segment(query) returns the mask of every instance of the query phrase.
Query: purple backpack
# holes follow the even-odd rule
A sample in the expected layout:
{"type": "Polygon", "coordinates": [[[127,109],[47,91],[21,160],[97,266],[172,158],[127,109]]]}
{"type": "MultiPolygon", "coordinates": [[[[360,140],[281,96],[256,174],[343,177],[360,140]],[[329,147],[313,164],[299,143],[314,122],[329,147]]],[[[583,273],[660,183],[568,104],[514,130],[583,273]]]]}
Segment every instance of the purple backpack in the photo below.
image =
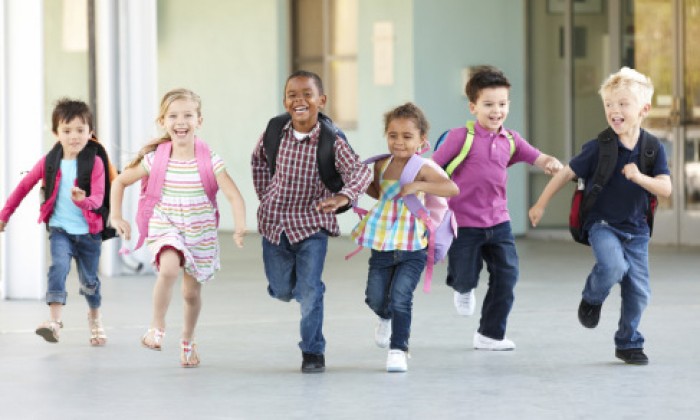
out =
{"type": "MultiPolygon", "coordinates": [[[[424,292],[429,292],[432,279],[433,265],[445,259],[451,244],[457,233],[457,224],[453,212],[449,209],[447,198],[425,193],[424,204],[413,194],[403,197],[403,201],[413,216],[424,222],[429,233],[424,292]]],[[[403,170],[399,181],[402,186],[414,181],[423,165],[429,165],[444,174],[443,169],[435,162],[415,154],[409,160],[403,170]]],[[[387,153],[367,158],[363,163],[369,164],[391,156],[387,153]]],[[[368,211],[356,207],[354,212],[363,217],[368,211]]],[[[361,248],[348,255],[347,259],[359,252],[361,248]]]]}

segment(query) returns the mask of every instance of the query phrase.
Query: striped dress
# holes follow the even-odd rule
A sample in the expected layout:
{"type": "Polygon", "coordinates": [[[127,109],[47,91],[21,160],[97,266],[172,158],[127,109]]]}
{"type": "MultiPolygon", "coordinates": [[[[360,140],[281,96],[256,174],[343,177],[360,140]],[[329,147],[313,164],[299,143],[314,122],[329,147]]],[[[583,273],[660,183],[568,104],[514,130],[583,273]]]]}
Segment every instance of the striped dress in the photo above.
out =
{"type": "MultiPolygon", "coordinates": [[[[215,209],[208,199],[201,180],[196,159],[185,161],[170,159],[167,166],[161,200],[155,207],[148,225],[148,235],[145,242],[152,255],[154,265],[157,255],[164,246],[171,246],[182,252],[185,260],[184,271],[199,282],[205,282],[213,278],[214,274],[220,267],[215,209]]],[[[218,155],[212,152],[212,167],[217,175],[226,168],[218,155]]],[[[146,155],[142,161],[143,168],[149,173],[155,157],[155,151],[146,155]]]]}
{"type": "Polygon", "coordinates": [[[385,180],[383,175],[391,160],[389,157],[380,171],[380,196],[378,201],[351,232],[351,237],[358,245],[380,251],[390,251],[395,250],[414,251],[426,248],[428,244],[425,224],[413,216],[399,195],[401,188],[399,180],[385,180]]]}

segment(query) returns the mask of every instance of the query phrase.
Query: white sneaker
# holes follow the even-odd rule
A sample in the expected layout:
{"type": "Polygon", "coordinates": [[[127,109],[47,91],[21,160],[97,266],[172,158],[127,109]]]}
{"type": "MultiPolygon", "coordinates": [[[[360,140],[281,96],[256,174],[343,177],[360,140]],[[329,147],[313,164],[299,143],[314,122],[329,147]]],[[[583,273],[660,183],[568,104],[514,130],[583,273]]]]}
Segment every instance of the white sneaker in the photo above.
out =
{"type": "Polygon", "coordinates": [[[386,365],[387,372],[407,372],[407,360],[408,356],[406,352],[397,349],[389,350],[386,365]]]}
{"type": "Polygon", "coordinates": [[[475,349],[480,350],[507,351],[514,350],[516,347],[515,343],[505,337],[501,340],[497,340],[484,336],[477,332],[475,332],[473,340],[473,345],[475,349]]]}
{"type": "Polygon", "coordinates": [[[375,342],[377,346],[381,348],[385,348],[389,345],[391,337],[392,330],[391,319],[387,319],[379,318],[379,321],[375,329],[375,342]]]}
{"type": "Polygon", "coordinates": [[[459,315],[464,316],[470,316],[474,314],[475,308],[475,297],[474,288],[468,292],[464,293],[454,292],[454,304],[457,311],[459,315]]]}

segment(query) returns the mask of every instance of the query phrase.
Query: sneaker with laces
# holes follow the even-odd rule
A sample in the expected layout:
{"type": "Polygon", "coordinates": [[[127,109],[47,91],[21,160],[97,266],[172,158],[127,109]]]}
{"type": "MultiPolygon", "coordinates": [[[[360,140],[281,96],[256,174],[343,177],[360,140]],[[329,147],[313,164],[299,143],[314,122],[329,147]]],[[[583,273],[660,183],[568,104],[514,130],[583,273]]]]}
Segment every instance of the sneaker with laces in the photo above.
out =
{"type": "Polygon", "coordinates": [[[473,345],[475,349],[480,350],[503,351],[507,351],[514,350],[516,347],[515,343],[505,337],[501,340],[492,339],[483,335],[478,332],[475,332],[473,340],[473,345]]]}
{"type": "Polygon", "coordinates": [[[454,305],[459,315],[464,316],[470,316],[474,314],[475,308],[475,297],[474,288],[468,292],[464,293],[460,293],[454,290],[454,305]]]}
{"type": "Polygon", "coordinates": [[[302,355],[303,359],[302,363],[301,368],[302,373],[321,373],[325,371],[325,359],[323,354],[319,354],[307,353],[303,352],[302,355]]]}
{"type": "Polygon", "coordinates": [[[399,349],[391,349],[388,353],[386,365],[387,372],[407,372],[407,362],[408,356],[407,352],[399,349]]]}
{"type": "Polygon", "coordinates": [[[615,356],[623,361],[628,364],[641,365],[647,365],[649,362],[649,360],[642,348],[632,348],[628,349],[616,349],[615,356]]]}
{"type": "Polygon", "coordinates": [[[381,348],[385,348],[389,345],[391,337],[392,329],[391,323],[391,319],[379,318],[378,324],[375,329],[375,342],[377,346],[381,348]]]}
{"type": "Polygon", "coordinates": [[[47,320],[41,324],[36,328],[35,333],[45,339],[47,342],[56,343],[59,341],[59,330],[64,327],[62,321],[47,320]]]}
{"type": "Polygon", "coordinates": [[[595,305],[589,303],[582,299],[578,311],[578,318],[580,322],[584,327],[589,328],[595,328],[599,323],[602,304],[595,305]]]}

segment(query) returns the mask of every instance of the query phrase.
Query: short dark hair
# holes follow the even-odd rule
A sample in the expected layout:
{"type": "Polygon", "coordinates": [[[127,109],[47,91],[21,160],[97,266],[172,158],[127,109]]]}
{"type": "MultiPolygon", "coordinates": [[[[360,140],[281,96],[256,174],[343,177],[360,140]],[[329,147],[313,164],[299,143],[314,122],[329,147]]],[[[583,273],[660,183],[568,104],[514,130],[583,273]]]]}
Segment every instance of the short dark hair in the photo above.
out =
{"type": "Polygon", "coordinates": [[[405,119],[412,120],[419,131],[421,135],[427,135],[429,130],[429,124],[424,114],[420,108],[411,102],[408,102],[391,110],[384,114],[385,134],[388,130],[389,125],[392,120],[400,118],[405,119]]]}
{"type": "Polygon", "coordinates": [[[465,88],[465,93],[471,103],[476,103],[482,90],[486,88],[503,87],[509,88],[512,86],[502,71],[492,66],[480,66],[475,68],[465,88]]]}
{"type": "Polygon", "coordinates": [[[305,70],[297,70],[292,73],[287,79],[285,83],[285,89],[286,91],[286,86],[291,79],[298,78],[305,78],[312,79],[316,85],[320,95],[324,95],[324,89],[322,81],[319,75],[313,72],[305,70]]]}
{"type": "Polygon", "coordinates": [[[93,115],[89,107],[84,101],[74,100],[67,98],[62,98],[57,101],[52,114],[52,131],[55,135],[57,132],[59,123],[64,122],[68,123],[78,116],[92,131],[94,129],[93,124],[93,115]]]}

